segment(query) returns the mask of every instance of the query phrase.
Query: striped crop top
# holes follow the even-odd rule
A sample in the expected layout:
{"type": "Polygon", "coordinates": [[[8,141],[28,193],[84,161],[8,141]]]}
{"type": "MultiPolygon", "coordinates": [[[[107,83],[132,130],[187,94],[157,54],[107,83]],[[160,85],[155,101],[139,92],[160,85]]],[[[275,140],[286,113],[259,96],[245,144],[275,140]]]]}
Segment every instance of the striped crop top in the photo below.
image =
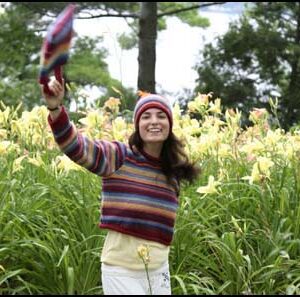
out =
{"type": "Polygon", "coordinates": [[[102,191],[101,214],[99,227],[109,229],[129,235],[153,241],[167,245],[170,245],[173,237],[176,214],[178,203],[178,184],[174,178],[172,184],[168,184],[165,176],[161,170],[161,164],[159,160],[143,152],[134,152],[125,144],[117,141],[91,140],[79,133],[74,124],[70,122],[68,115],[64,107],[57,119],[53,121],[49,114],[48,121],[53,133],[55,140],[60,148],[70,159],[94,173],[102,176],[102,191]]]}

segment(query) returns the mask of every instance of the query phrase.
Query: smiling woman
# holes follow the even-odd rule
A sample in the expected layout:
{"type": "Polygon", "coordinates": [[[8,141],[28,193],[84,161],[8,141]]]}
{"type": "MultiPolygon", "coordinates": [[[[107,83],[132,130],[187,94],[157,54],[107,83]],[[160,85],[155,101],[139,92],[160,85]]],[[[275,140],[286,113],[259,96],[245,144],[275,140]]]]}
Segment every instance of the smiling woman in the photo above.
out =
{"type": "Polygon", "coordinates": [[[141,117],[139,123],[139,127],[138,127],[140,135],[144,143],[144,150],[149,153],[158,157],[160,156],[160,152],[162,148],[163,143],[167,138],[169,134],[170,128],[169,120],[167,116],[164,112],[159,109],[155,108],[151,108],[144,112],[141,117]]]}
{"type": "Polygon", "coordinates": [[[157,95],[147,94],[138,101],[135,108],[134,113],[134,119],[136,131],[138,131],[141,138],[143,142],[143,147],[144,151],[154,156],[158,157],[160,156],[164,141],[167,139],[171,131],[173,121],[171,108],[170,104],[166,99],[162,97],[157,95]]]}
{"type": "Polygon", "coordinates": [[[153,289],[153,294],[171,294],[168,259],[170,246],[173,238],[178,203],[179,187],[182,180],[194,181],[200,171],[194,164],[190,163],[181,143],[172,132],[173,121],[172,108],[167,99],[159,95],[144,93],[138,101],[134,110],[134,122],[135,130],[129,139],[129,146],[118,141],[92,140],[81,134],[70,121],[65,107],[61,105],[64,94],[64,84],[60,84],[57,80],[52,80],[49,85],[54,96],[43,93],[50,112],[48,120],[56,141],[60,148],[70,159],[94,173],[102,177],[102,194],[101,215],[99,227],[108,230],[101,256],[102,268],[102,285],[105,294],[149,294],[145,285],[148,280],[144,273],[144,264],[138,256],[138,247],[142,245],[148,246],[151,260],[148,267],[151,279],[155,279],[155,283],[150,285],[153,289]]]}

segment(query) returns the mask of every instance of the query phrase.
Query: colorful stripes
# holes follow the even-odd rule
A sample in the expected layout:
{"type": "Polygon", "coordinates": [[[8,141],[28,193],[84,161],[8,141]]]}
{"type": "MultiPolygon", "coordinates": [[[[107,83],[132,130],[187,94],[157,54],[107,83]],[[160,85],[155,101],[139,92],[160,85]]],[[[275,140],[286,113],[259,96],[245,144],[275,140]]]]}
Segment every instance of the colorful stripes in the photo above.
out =
{"type": "Polygon", "coordinates": [[[39,82],[42,84],[47,84],[49,80],[48,76],[54,69],[66,63],[68,59],[68,53],[71,41],[73,34],[73,17],[75,6],[71,4],[66,7],[60,14],[55,21],[55,22],[50,25],[48,29],[47,35],[43,43],[41,54],[40,68],[39,77],[39,82]]]}
{"type": "Polygon", "coordinates": [[[165,175],[161,172],[160,164],[148,158],[141,153],[135,154],[124,144],[119,142],[99,141],[93,141],[82,135],[77,131],[75,126],[70,123],[68,116],[64,108],[62,108],[62,112],[54,123],[49,115],[48,120],[53,132],[56,141],[63,152],[70,157],[73,161],[91,171],[103,177],[102,182],[102,194],[100,227],[113,230],[134,236],[162,243],[166,245],[170,245],[173,235],[176,216],[176,211],[178,207],[177,187],[167,184],[165,175]]]}

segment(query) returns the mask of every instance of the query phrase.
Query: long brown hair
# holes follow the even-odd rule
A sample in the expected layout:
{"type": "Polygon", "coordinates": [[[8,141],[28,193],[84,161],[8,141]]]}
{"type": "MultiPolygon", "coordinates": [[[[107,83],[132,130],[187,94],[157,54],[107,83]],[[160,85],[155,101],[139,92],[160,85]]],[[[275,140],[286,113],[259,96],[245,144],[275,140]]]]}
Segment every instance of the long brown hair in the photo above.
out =
{"type": "MultiPolygon", "coordinates": [[[[177,138],[173,132],[170,132],[169,136],[164,142],[160,157],[162,164],[162,172],[166,175],[168,183],[171,183],[172,178],[176,178],[178,182],[185,180],[191,183],[195,180],[200,172],[200,168],[195,163],[191,163],[188,158],[184,150],[184,144],[177,138]]],[[[129,137],[129,145],[132,151],[134,146],[139,150],[143,150],[143,141],[140,136],[137,130],[129,137]]]]}

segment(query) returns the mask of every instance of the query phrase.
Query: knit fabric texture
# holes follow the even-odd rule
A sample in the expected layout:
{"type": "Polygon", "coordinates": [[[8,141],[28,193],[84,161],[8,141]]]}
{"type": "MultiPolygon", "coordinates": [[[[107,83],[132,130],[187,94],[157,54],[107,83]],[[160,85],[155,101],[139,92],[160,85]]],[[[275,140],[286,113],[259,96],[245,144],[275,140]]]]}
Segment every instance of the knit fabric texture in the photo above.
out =
{"type": "Polygon", "coordinates": [[[51,71],[60,66],[67,63],[68,57],[68,51],[70,47],[71,39],[73,35],[73,17],[75,5],[70,4],[63,10],[54,22],[49,26],[45,40],[44,40],[41,52],[40,70],[39,77],[39,81],[42,85],[48,83],[49,79],[49,75],[51,71]]]}
{"type": "Polygon", "coordinates": [[[100,227],[117,231],[122,233],[157,242],[170,246],[173,237],[176,212],[178,205],[178,188],[179,186],[175,178],[171,184],[167,183],[166,178],[161,169],[161,164],[159,160],[143,152],[134,152],[125,144],[117,141],[91,140],[78,132],[74,124],[70,122],[68,115],[63,107],[61,113],[55,121],[48,117],[48,121],[53,132],[55,140],[60,148],[70,159],[94,173],[102,176],[102,197],[101,208],[100,227]]]}
{"type": "Polygon", "coordinates": [[[173,122],[172,109],[171,105],[168,99],[159,95],[155,94],[150,94],[150,93],[145,96],[140,98],[137,102],[134,111],[133,115],[135,128],[137,129],[139,120],[143,112],[144,112],[148,109],[153,108],[157,108],[165,112],[169,120],[170,125],[170,129],[172,129],[173,122]]]}

